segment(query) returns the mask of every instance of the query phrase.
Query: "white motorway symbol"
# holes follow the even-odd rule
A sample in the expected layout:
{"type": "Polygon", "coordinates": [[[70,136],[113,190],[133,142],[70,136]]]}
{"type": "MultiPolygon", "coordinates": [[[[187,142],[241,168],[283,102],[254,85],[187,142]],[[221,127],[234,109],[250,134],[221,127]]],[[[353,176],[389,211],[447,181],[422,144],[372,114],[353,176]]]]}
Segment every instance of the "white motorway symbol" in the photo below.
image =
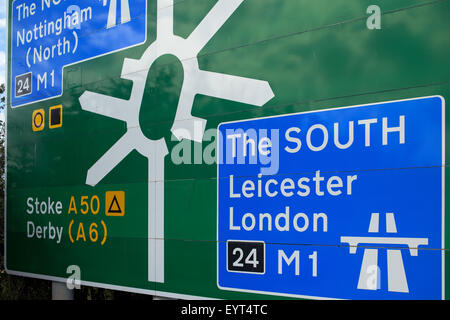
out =
{"type": "MultiPolygon", "coordinates": [[[[428,238],[412,238],[390,237],[360,237],[344,236],[340,239],[342,243],[349,243],[350,254],[355,254],[359,244],[396,245],[407,245],[411,256],[418,256],[418,247],[421,245],[428,245],[428,238]]],[[[408,293],[409,291],[405,270],[402,257],[401,249],[387,249],[387,257],[388,291],[393,292],[399,292],[408,293]]],[[[380,289],[378,285],[379,283],[378,260],[378,249],[365,248],[363,258],[357,289],[374,290],[380,289]]],[[[397,233],[397,229],[393,213],[386,213],[386,233],[397,233]]],[[[372,213],[369,228],[369,233],[379,233],[379,213],[372,213]]]]}
{"type": "Polygon", "coordinates": [[[130,98],[126,100],[88,91],[84,92],[79,99],[82,109],[126,122],[127,132],[88,170],[86,184],[94,186],[98,183],[134,149],[148,159],[148,282],[164,282],[164,160],[168,150],[164,138],[153,140],[146,138],[140,128],[139,115],[149,69],[158,58],[167,54],[173,55],[181,61],[184,72],[184,80],[171,133],[179,140],[186,139],[201,143],[206,125],[206,120],[191,115],[195,95],[200,94],[257,106],[262,106],[274,97],[273,91],[267,81],[258,80],[201,70],[198,64],[197,55],[235,11],[244,0],[219,0],[186,40],[173,34],[173,0],[157,0],[157,38],[145,51],[139,60],[124,58],[121,78],[133,81],[133,85],[130,98]]]}
{"type": "MultiPolygon", "coordinates": [[[[108,13],[107,26],[106,28],[108,29],[116,26],[117,12],[117,0],[110,0],[110,4],[108,13]]],[[[120,0],[121,10],[121,24],[127,23],[127,22],[131,21],[129,6],[129,0],[120,0]]],[[[106,0],[104,0],[103,4],[105,7],[106,3],[106,0]]]]}

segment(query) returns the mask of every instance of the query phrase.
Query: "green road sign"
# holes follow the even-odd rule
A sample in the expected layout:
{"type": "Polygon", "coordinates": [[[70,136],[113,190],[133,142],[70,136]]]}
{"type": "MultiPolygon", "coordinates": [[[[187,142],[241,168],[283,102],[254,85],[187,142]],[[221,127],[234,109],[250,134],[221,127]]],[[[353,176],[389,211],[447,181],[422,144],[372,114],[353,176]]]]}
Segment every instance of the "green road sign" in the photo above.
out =
{"type": "MultiPolygon", "coordinates": [[[[450,1],[402,0],[397,1],[325,0],[138,0],[61,1],[57,0],[8,0],[7,142],[5,267],[9,273],[63,282],[79,273],[81,284],[170,297],[187,298],[197,297],[235,299],[279,298],[283,289],[263,293],[221,288],[218,283],[218,199],[217,155],[220,148],[217,129],[221,123],[241,120],[439,95],[446,101],[450,100],[449,45],[448,38],[450,1]]],[[[315,275],[320,278],[322,262],[320,252],[325,243],[304,243],[300,237],[293,245],[314,250],[315,275]]],[[[233,270],[247,270],[257,263],[249,245],[245,268],[237,262],[233,270]]],[[[426,253],[443,255],[450,244],[444,232],[443,244],[426,253]]],[[[375,170],[410,170],[426,173],[426,167],[396,168],[379,167],[375,170]]],[[[327,250],[344,250],[338,237],[335,243],[327,243],[327,250]]],[[[295,263],[286,256],[284,268],[295,274],[295,263]]],[[[358,286],[359,269],[354,282],[345,285],[358,286]]],[[[296,175],[305,176],[300,163],[296,175]]],[[[362,260],[362,250],[358,250],[356,258],[362,260]]],[[[448,264],[443,264],[444,278],[448,269],[448,264]]],[[[443,283],[443,298],[449,286],[443,283]]],[[[267,241],[256,236],[255,243],[267,241]]],[[[303,277],[301,265],[297,277],[303,277]]]]}

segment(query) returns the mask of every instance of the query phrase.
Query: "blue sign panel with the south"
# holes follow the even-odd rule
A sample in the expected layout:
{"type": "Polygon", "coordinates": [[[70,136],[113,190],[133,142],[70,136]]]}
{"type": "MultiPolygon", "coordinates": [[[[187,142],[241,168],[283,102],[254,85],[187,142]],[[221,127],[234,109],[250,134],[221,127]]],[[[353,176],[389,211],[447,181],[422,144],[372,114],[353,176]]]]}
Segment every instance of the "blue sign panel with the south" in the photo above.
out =
{"type": "Polygon", "coordinates": [[[444,299],[444,228],[443,180],[444,176],[444,101],[441,96],[429,97],[318,111],[225,123],[219,125],[218,180],[218,285],[221,289],[301,297],[351,299],[444,299]]]}
{"type": "Polygon", "coordinates": [[[15,107],[62,95],[63,85],[63,68],[72,64],[136,45],[146,41],[146,0],[15,0],[12,5],[11,48],[12,52],[11,69],[11,106],[15,107]]]}

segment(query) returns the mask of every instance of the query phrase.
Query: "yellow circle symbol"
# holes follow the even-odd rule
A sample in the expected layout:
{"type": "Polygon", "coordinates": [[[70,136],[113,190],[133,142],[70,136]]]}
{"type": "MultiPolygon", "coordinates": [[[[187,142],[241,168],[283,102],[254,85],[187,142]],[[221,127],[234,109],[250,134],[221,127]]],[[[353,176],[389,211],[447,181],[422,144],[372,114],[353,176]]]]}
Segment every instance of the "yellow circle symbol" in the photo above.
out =
{"type": "Polygon", "coordinates": [[[45,125],[45,110],[43,109],[37,109],[39,110],[35,110],[32,115],[32,127],[33,131],[40,131],[44,129],[45,125]]]}

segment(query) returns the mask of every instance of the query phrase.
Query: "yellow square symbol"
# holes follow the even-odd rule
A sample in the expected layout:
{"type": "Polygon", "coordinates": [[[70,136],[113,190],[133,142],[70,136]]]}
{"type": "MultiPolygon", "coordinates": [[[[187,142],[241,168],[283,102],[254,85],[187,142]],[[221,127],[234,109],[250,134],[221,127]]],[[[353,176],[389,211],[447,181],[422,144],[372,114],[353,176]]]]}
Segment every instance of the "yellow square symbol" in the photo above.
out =
{"type": "Polygon", "coordinates": [[[58,105],[56,106],[50,107],[49,112],[49,128],[51,129],[58,128],[62,126],[62,105],[58,105]]]}
{"type": "Polygon", "coordinates": [[[106,216],[124,216],[125,212],[125,192],[123,191],[107,191],[105,195],[105,212],[106,216]]]}
{"type": "Polygon", "coordinates": [[[32,115],[32,127],[33,131],[40,131],[44,129],[45,125],[45,110],[43,109],[38,109],[34,111],[32,115]]]}

